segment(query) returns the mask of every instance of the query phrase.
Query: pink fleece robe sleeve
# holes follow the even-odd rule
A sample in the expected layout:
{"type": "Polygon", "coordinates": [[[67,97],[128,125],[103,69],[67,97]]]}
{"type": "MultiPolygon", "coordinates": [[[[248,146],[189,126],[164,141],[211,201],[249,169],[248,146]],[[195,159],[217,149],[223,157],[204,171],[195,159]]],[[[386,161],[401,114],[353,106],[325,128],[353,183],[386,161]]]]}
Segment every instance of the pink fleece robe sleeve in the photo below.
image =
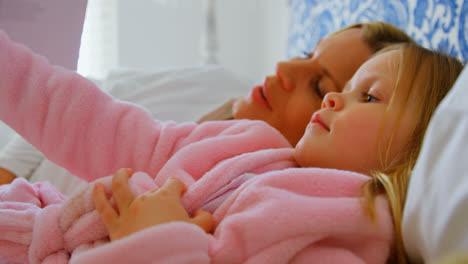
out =
{"type": "MultiPolygon", "coordinates": [[[[265,148],[288,147],[288,143],[277,131],[260,122],[239,121],[241,122],[213,122],[202,125],[191,123],[176,124],[172,122],[163,123],[152,119],[148,112],[134,105],[115,100],[100,90],[91,82],[77,74],[62,68],[52,66],[42,57],[36,55],[23,46],[11,42],[5,34],[0,31],[0,118],[45,154],[49,159],[66,168],[71,172],[89,181],[108,175],[123,167],[129,167],[137,171],[146,171],[154,178],[158,172],[175,153],[182,148],[198,141],[206,140],[205,148],[210,151],[200,151],[196,156],[191,151],[190,157],[193,161],[186,176],[184,182],[188,184],[200,177],[217,162],[239,154],[265,148]]],[[[181,152],[180,159],[188,157],[181,152]]],[[[203,149],[198,145],[193,144],[195,148],[203,149]]]]}

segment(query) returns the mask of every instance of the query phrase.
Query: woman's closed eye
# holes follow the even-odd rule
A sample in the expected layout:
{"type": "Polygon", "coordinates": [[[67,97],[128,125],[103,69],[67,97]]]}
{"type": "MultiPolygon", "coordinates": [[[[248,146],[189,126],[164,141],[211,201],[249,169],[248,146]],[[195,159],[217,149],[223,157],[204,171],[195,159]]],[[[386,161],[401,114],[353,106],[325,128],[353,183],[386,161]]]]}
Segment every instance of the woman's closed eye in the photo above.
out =
{"type": "Polygon", "coordinates": [[[303,51],[302,54],[303,54],[302,58],[305,59],[310,59],[312,58],[312,54],[314,53],[303,51]]]}
{"type": "Polygon", "coordinates": [[[323,91],[320,83],[320,79],[316,80],[312,80],[311,83],[312,88],[314,92],[319,98],[323,99],[325,95],[325,91],[323,91]]]}
{"type": "MultiPolygon", "coordinates": [[[[326,94],[329,91],[333,91],[330,86],[328,80],[324,79],[323,80],[323,76],[319,76],[319,74],[314,74],[317,76],[314,76],[312,80],[310,82],[310,88],[311,86],[313,92],[319,97],[317,98],[323,99],[326,94]],[[327,87],[329,89],[327,92],[327,87]]],[[[303,51],[303,55],[300,59],[308,60],[312,59],[314,55],[314,53],[313,52],[309,52],[303,51]]]]}

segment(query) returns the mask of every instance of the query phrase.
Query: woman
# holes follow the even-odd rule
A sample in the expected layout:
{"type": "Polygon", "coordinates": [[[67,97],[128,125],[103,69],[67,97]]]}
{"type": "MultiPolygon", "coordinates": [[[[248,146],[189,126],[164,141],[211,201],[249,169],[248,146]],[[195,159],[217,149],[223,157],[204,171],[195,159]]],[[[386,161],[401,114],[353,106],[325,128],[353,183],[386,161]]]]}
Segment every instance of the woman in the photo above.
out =
{"type": "MultiPolygon", "coordinates": [[[[276,75],[266,77],[263,85],[254,87],[249,95],[229,102],[218,109],[202,118],[199,122],[211,120],[238,119],[256,119],[265,121],[278,130],[287,138],[291,145],[295,146],[298,141],[303,134],[312,113],[319,108],[322,100],[326,93],[333,91],[341,91],[346,81],[352,76],[359,66],[375,52],[381,49],[386,43],[407,42],[414,42],[411,38],[401,30],[387,23],[381,22],[372,22],[353,25],[331,34],[320,41],[311,53],[307,53],[305,58],[294,58],[288,61],[278,63],[276,75]],[[279,88],[279,82],[285,84],[286,89],[279,88]]],[[[9,168],[10,164],[0,164],[0,184],[10,183],[16,176],[14,172],[19,169],[13,167],[9,168]]],[[[30,158],[37,161],[29,163],[39,166],[42,155],[30,146],[23,144],[28,150],[19,151],[21,157],[17,154],[19,160],[27,159],[24,153],[31,153],[30,158]]],[[[53,175],[40,175],[37,180],[44,180],[53,175]]]]}

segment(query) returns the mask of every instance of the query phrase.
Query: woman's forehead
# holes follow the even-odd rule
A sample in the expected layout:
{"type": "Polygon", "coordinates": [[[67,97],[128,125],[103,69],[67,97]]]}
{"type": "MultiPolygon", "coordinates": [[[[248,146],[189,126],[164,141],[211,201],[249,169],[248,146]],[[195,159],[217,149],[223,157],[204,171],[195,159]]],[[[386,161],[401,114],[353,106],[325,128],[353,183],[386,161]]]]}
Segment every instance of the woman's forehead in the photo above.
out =
{"type": "Polygon", "coordinates": [[[340,84],[341,89],[345,84],[353,75],[356,71],[367,59],[371,57],[372,52],[366,43],[361,39],[360,30],[361,29],[356,28],[352,29],[349,29],[331,36],[326,37],[321,40],[313,51],[315,57],[318,63],[330,73],[340,84]]]}
{"type": "MultiPolygon", "coordinates": [[[[340,32],[335,34],[330,35],[323,38],[318,41],[316,47],[315,45],[314,51],[324,51],[329,49],[327,48],[342,47],[347,46],[351,44],[364,43],[361,37],[361,28],[352,28],[340,32]]],[[[347,51],[345,50],[333,50],[339,53],[347,51]]]]}

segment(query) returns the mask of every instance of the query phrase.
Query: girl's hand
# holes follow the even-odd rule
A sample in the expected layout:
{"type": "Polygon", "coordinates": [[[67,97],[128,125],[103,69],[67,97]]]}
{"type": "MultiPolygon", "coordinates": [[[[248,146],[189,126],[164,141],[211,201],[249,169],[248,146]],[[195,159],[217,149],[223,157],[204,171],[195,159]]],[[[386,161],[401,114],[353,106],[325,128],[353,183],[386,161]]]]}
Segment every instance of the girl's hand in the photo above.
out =
{"type": "Polygon", "coordinates": [[[214,226],[214,222],[210,213],[200,210],[196,211],[192,219],[187,213],[181,202],[181,196],[186,190],[186,186],[178,179],[174,177],[169,178],[161,189],[149,191],[135,198],[128,185],[128,179],[133,172],[129,169],[121,169],[114,174],[112,181],[112,193],[118,209],[118,213],[113,207],[107,197],[102,183],[95,184],[93,195],[95,206],[109,234],[111,240],[116,240],[146,228],[160,224],[176,221],[181,221],[195,224],[199,226],[207,232],[211,232],[214,226]]]}

